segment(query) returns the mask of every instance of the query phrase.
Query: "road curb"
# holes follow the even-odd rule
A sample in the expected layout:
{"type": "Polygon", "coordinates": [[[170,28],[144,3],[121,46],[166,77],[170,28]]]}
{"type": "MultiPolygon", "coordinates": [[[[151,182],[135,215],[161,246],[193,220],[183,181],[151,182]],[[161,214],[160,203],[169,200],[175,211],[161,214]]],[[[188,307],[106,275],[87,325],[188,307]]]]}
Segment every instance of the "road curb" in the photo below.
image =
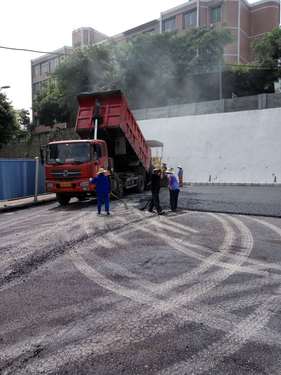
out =
{"type": "Polygon", "coordinates": [[[0,208],[0,214],[2,213],[14,211],[30,208],[36,206],[38,206],[50,203],[57,200],[55,199],[57,198],[53,197],[41,201],[25,203],[17,205],[14,205],[3,207],[0,208]]]}

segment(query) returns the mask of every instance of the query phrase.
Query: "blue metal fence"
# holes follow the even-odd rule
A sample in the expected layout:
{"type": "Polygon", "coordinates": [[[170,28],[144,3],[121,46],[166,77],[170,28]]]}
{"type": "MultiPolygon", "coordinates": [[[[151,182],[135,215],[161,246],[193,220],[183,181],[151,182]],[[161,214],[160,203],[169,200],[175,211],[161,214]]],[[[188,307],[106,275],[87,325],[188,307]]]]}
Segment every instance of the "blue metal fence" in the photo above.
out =
{"type": "MultiPolygon", "coordinates": [[[[0,159],[0,200],[6,200],[10,199],[17,198],[34,195],[35,185],[35,159],[0,159]]],[[[45,193],[45,178],[43,165],[39,164],[39,174],[38,193],[45,193]]]]}

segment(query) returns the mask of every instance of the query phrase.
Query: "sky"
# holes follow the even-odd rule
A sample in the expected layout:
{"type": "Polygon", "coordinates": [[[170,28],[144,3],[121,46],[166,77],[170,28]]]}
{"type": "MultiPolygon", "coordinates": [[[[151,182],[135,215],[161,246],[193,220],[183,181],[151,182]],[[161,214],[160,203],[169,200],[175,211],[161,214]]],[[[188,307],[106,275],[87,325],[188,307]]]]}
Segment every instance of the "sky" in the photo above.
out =
{"type": "MultiPolygon", "coordinates": [[[[186,2],[182,0],[100,0],[83,0],[79,1],[59,0],[1,0],[0,45],[5,46],[46,51],[52,51],[65,45],[71,46],[72,30],[81,27],[91,27],[105,34],[111,36],[146,22],[161,17],[159,13],[186,2]]],[[[31,59],[39,57],[40,54],[25,52],[17,52],[0,49],[0,87],[10,85],[9,89],[3,90],[16,109],[31,109],[31,59]]],[[[248,0],[253,3],[256,0],[248,0]]]]}

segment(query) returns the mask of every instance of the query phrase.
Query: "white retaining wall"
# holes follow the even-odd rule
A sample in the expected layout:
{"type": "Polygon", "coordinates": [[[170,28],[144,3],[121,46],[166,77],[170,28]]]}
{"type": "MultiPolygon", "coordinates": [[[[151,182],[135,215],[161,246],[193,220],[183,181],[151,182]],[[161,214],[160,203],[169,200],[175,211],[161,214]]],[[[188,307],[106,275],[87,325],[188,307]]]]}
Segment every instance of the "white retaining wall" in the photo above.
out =
{"type": "Polygon", "coordinates": [[[209,182],[211,175],[211,182],[222,183],[273,183],[276,175],[276,182],[281,184],[281,108],[258,110],[190,116],[163,118],[138,121],[146,139],[155,139],[164,143],[164,159],[170,167],[175,167],[179,164],[183,165],[185,182],[209,182]]]}

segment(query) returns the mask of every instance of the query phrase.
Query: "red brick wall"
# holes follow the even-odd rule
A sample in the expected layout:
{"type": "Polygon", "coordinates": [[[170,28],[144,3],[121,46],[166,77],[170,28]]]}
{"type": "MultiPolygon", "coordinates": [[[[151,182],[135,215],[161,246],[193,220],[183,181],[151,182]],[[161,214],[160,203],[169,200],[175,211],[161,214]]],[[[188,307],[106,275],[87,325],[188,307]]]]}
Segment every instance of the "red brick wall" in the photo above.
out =
{"type": "Polygon", "coordinates": [[[249,38],[247,34],[240,30],[240,63],[248,63],[250,60],[250,47],[249,38]]]}
{"type": "MultiPolygon", "coordinates": [[[[252,55],[251,43],[257,36],[269,31],[278,26],[280,21],[280,4],[275,1],[266,1],[255,6],[250,6],[246,0],[240,0],[240,62],[243,63],[251,61],[252,55]]],[[[211,7],[222,5],[222,23],[215,25],[220,27],[220,25],[228,27],[233,36],[233,42],[225,47],[225,55],[236,55],[234,56],[226,56],[226,61],[233,63],[233,62],[237,63],[238,45],[238,28],[239,0],[213,0],[208,2],[201,2],[200,7],[200,26],[210,26],[210,11],[211,7]]],[[[183,17],[186,12],[191,10],[196,9],[196,2],[191,2],[175,8],[163,13],[163,19],[166,19],[176,15],[176,20],[177,30],[182,30],[184,26],[183,23],[183,17]]]]}
{"type": "Polygon", "coordinates": [[[233,63],[233,62],[237,63],[237,58],[238,46],[237,42],[238,38],[238,33],[237,29],[230,29],[230,31],[233,37],[233,42],[227,45],[224,50],[225,58],[225,62],[228,63],[233,63]]]}
{"type": "Polygon", "coordinates": [[[222,23],[229,27],[237,27],[238,23],[238,2],[235,0],[228,0],[223,2],[222,9],[223,15],[222,19],[222,23]]]}
{"type": "Polygon", "coordinates": [[[177,16],[176,14],[176,27],[178,31],[179,29],[179,31],[183,29],[183,16],[182,14],[178,14],[177,16]]]}
{"type": "Polygon", "coordinates": [[[250,35],[251,31],[251,14],[250,9],[244,1],[243,0],[241,1],[240,12],[240,27],[242,30],[243,31],[249,35],[250,35]]]}
{"type": "Polygon", "coordinates": [[[279,26],[280,20],[280,6],[275,2],[270,2],[261,4],[251,8],[251,37],[262,34],[263,33],[272,31],[272,29],[279,26]]]}

